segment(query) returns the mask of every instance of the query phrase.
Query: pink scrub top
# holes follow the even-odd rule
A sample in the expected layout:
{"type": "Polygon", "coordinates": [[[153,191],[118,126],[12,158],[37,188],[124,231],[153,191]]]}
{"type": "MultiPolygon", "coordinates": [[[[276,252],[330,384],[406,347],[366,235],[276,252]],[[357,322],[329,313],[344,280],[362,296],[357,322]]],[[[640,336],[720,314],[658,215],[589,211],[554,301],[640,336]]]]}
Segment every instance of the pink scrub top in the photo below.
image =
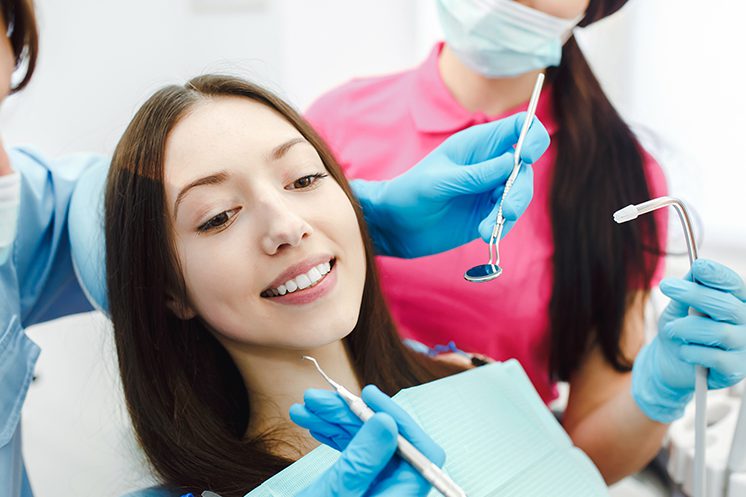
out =
{"type": "MultiPolygon", "coordinates": [[[[556,389],[549,375],[549,347],[550,341],[549,304],[552,290],[554,249],[549,208],[549,195],[556,151],[551,147],[535,165],[535,187],[533,200],[527,210],[500,245],[503,274],[492,283],[469,283],[462,278],[465,270],[488,259],[487,246],[481,239],[441,254],[411,260],[377,257],[383,291],[401,334],[430,346],[454,341],[461,350],[485,354],[497,360],[516,358],[520,362],[544,401],[548,403],[556,397],[556,389]]],[[[467,111],[453,98],[442,81],[438,68],[438,58],[443,44],[438,44],[420,67],[390,76],[354,80],[324,95],[309,108],[306,117],[328,143],[349,179],[383,180],[395,177],[414,165],[453,133],[473,125],[503,118],[525,109],[525,103],[500,115],[492,116],[467,111]]],[[[665,177],[657,163],[647,153],[645,157],[648,180],[653,197],[666,193],[665,177]]],[[[547,87],[543,92],[536,114],[551,134],[558,128],[552,112],[551,91],[547,87]]],[[[664,260],[662,256],[653,282],[657,284],[662,276],[664,260]]],[[[661,237],[665,240],[665,217],[660,217],[661,237]]]]}

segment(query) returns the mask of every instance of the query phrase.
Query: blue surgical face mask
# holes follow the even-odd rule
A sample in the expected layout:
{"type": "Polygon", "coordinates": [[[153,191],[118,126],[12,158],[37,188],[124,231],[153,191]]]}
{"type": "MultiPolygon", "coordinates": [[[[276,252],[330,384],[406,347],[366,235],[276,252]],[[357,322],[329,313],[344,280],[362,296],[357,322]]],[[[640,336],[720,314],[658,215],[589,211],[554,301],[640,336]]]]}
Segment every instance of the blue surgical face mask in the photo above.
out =
{"type": "Polygon", "coordinates": [[[446,42],[464,64],[486,77],[512,77],[534,70],[559,65],[564,42],[572,35],[572,30],[584,16],[573,19],[558,18],[521,4],[514,0],[436,0],[446,42]]]}
{"type": "Polygon", "coordinates": [[[3,264],[7,259],[9,255],[11,246],[15,238],[18,213],[20,198],[20,176],[17,172],[7,176],[0,176],[0,264],[3,264]]]}

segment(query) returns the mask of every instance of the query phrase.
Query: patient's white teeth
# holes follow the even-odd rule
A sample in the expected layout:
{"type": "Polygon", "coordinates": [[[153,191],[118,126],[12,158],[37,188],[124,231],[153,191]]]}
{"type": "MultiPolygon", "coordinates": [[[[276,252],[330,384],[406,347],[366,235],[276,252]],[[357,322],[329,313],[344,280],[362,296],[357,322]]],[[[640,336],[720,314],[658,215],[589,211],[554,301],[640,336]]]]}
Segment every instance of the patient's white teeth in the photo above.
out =
{"type": "Polygon", "coordinates": [[[302,290],[303,289],[308,288],[312,284],[311,280],[307,275],[303,274],[295,278],[298,288],[302,290]]]}
{"type": "Polygon", "coordinates": [[[322,278],[322,275],[317,268],[313,267],[307,274],[307,275],[310,280],[312,284],[317,282],[318,281],[322,278]]]}
{"type": "Polygon", "coordinates": [[[288,293],[292,293],[298,290],[302,290],[316,284],[319,281],[328,273],[331,271],[331,263],[329,262],[319,264],[315,267],[311,268],[308,272],[288,281],[276,288],[266,290],[263,294],[263,296],[282,296],[288,293]]]}

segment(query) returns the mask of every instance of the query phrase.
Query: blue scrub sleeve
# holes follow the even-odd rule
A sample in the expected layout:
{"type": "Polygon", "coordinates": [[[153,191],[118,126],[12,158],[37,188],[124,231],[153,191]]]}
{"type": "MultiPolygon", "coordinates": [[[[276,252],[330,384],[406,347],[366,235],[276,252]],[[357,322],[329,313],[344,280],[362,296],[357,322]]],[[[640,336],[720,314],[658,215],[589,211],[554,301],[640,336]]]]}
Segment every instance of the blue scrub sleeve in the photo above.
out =
{"type": "Polygon", "coordinates": [[[48,161],[33,151],[26,149],[14,149],[9,154],[13,168],[22,174],[21,201],[16,239],[13,255],[19,284],[21,311],[21,322],[24,327],[70,314],[88,311],[92,309],[78,284],[73,267],[68,229],[68,213],[72,195],[78,180],[86,170],[98,164],[109,164],[108,157],[93,154],[75,155],[52,161],[48,161]]]}
{"type": "Polygon", "coordinates": [[[77,155],[50,162],[29,149],[14,149],[9,152],[12,168],[21,175],[21,195],[16,236],[7,259],[0,264],[0,495],[11,497],[32,497],[21,454],[20,414],[32,377],[39,349],[26,335],[23,328],[40,322],[91,309],[74,275],[68,231],[68,211],[75,184],[83,172],[97,163],[108,162],[108,158],[97,155],[77,155]]]}
{"type": "Polygon", "coordinates": [[[104,210],[103,202],[105,185],[109,167],[109,162],[100,162],[87,169],[82,175],[78,181],[72,196],[69,214],[69,231],[73,262],[79,283],[91,304],[98,310],[108,315],[108,300],[105,275],[105,246],[103,218],[104,210]]]}

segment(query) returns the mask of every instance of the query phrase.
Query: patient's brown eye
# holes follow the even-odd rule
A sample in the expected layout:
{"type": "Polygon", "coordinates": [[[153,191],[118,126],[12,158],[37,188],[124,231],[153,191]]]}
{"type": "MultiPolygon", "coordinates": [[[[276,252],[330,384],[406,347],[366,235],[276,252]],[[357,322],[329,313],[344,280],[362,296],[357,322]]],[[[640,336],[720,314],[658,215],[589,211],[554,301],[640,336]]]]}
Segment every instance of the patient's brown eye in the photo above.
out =
{"type": "Polygon", "coordinates": [[[298,180],[293,185],[297,188],[304,188],[311,185],[313,180],[309,175],[298,180]]]}
{"type": "Polygon", "coordinates": [[[221,213],[213,217],[203,224],[198,227],[197,232],[204,233],[209,231],[221,229],[227,225],[235,215],[239,209],[232,209],[230,210],[221,212],[221,213]]]}
{"type": "Polygon", "coordinates": [[[328,176],[326,173],[317,173],[310,175],[304,176],[294,181],[291,187],[287,188],[292,190],[295,189],[308,189],[316,184],[318,180],[319,180],[328,176]]]}

